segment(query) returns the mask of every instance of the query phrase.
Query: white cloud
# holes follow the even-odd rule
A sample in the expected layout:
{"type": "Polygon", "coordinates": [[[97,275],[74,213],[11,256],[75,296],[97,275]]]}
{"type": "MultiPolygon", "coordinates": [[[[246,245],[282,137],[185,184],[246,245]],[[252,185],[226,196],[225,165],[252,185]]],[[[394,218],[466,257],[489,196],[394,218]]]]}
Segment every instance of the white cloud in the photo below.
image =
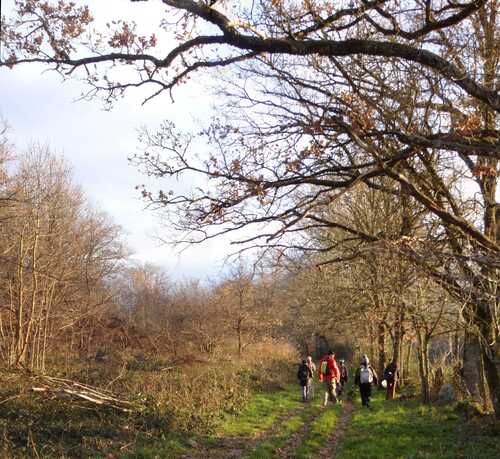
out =
{"type": "MultiPolygon", "coordinates": [[[[222,241],[194,247],[180,254],[167,247],[158,247],[152,237],[159,229],[157,220],[152,212],[144,211],[138,193],[134,188],[137,184],[148,183],[148,178],[143,176],[132,166],[128,164],[127,157],[134,153],[137,147],[137,129],[142,126],[156,126],[165,118],[174,119],[177,125],[188,126],[192,124],[192,111],[197,118],[205,116],[209,111],[209,101],[200,88],[193,85],[176,91],[176,103],[172,104],[168,96],[159,97],[142,106],[144,92],[132,93],[117,103],[112,111],[104,111],[99,101],[76,101],[86,87],[75,81],[62,81],[60,76],[40,66],[26,65],[11,69],[0,68],[0,114],[5,117],[13,129],[12,140],[20,151],[27,148],[31,142],[48,143],[52,150],[62,154],[73,167],[75,181],[80,184],[91,201],[111,216],[114,221],[123,227],[128,234],[128,241],[138,260],[149,261],[167,267],[173,277],[212,277],[218,273],[221,265],[221,259],[229,250],[227,242],[222,241]]],[[[116,0],[96,1],[89,2],[92,8],[96,7],[100,22],[111,19],[119,11],[121,17],[133,18],[138,24],[150,24],[159,21],[161,4],[151,7],[116,0]]],[[[2,13],[6,13],[12,5],[12,1],[3,4],[2,13]]],[[[163,181],[162,186],[167,189],[178,185],[173,182],[170,186],[163,181]]]]}

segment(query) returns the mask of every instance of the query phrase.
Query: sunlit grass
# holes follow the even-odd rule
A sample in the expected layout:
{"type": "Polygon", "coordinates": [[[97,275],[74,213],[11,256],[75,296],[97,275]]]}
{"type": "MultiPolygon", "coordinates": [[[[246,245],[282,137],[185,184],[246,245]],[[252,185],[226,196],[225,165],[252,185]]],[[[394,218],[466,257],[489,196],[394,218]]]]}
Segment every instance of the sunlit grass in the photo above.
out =
{"type": "Polygon", "coordinates": [[[218,435],[248,436],[252,437],[268,429],[282,416],[289,411],[297,407],[299,395],[298,390],[294,390],[295,386],[289,385],[283,390],[277,390],[270,392],[261,392],[257,393],[247,402],[242,410],[239,414],[226,416],[216,431],[218,435]]]}
{"type": "Polygon", "coordinates": [[[277,449],[283,447],[288,439],[304,425],[304,414],[301,416],[297,415],[290,418],[283,422],[270,438],[261,442],[245,457],[249,459],[262,459],[274,457],[277,449]]]}
{"type": "Polygon", "coordinates": [[[132,452],[123,452],[119,457],[123,459],[156,459],[160,457],[163,459],[172,459],[177,457],[188,449],[188,445],[183,438],[175,434],[168,434],[162,439],[152,442],[148,445],[145,445],[134,448],[132,452]]]}
{"type": "MultiPolygon", "coordinates": [[[[0,458],[24,458],[40,456],[45,458],[72,457],[166,458],[187,457],[192,453],[197,457],[208,451],[212,457],[223,457],[229,450],[246,459],[273,458],[283,454],[290,458],[303,459],[319,457],[319,452],[328,446],[342,413],[342,405],[333,405],[323,408],[319,390],[312,403],[300,403],[300,389],[296,383],[257,389],[230,413],[217,412],[214,431],[208,432],[191,432],[172,428],[167,417],[153,410],[129,415],[101,408],[95,409],[57,399],[48,399],[25,390],[20,383],[0,393],[5,401],[0,412],[0,458]]],[[[384,401],[382,393],[376,393],[369,410],[360,406],[359,397],[354,402],[354,410],[344,429],[336,449],[336,457],[340,459],[387,458],[471,458],[487,459],[500,458],[500,425],[485,417],[466,422],[463,413],[452,406],[424,406],[416,401],[384,401]]]]}
{"type": "Polygon", "coordinates": [[[340,442],[337,459],[380,458],[491,458],[500,458],[500,442],[498,437],[478,434],[448,407],[431,407],[423,406],[416,401],[402,402],[392,401],[388,402],[382,399],[382,394],[377,394],[374,399],[369,410],[361,407],[358,403],[352,418],[350,427],[340,442]]]}
{"type": "MultiPolygon", "coordinates": [[[[279,448],[286,447],[288,440],[289,442],[295,433],[300,436],[300,432],[304,427],[308,428],[304,434],[305,436],[309,430],[308,421],[312,418],[321,413],[321,408],[318,400],[303,405],[298,400],[297,391],[294,386],[293,396],[294,402],[292,409],[298,413],[279,424],[268,438],[256,445],[246,458],[251,459],[260,459],[276,457],[276,453],[279,448]]],[[[289,451],[288,454],[293,454],[293,451],[289,451]]],[[[302,438],[298,440],[301,442],[302,438]]]]}
{"type": "Polygon", "coordinates": [[[318,452],[325,447],[333,432],[341,412],[341,405],[336,405],[324,409],[323,413],[312,422],[308,432],[303,441],[295,451],[291,457],[299,459],[313,458],[317,457],[318,452]]]}

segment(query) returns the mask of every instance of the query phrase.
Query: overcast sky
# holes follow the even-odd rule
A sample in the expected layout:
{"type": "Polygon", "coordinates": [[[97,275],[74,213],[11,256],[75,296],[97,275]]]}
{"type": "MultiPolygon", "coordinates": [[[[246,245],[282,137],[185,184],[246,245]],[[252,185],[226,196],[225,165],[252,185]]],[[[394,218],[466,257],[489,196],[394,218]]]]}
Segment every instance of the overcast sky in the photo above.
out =
{"type": "MultiPolygon", "coordinates": [[[[76,81],[62,82],[61,77],[53,73],[43,72],[44,67],[22,66],[11,70],[0,68],[0,113],[12,127],[11,139],[19,151],[25,150],[33,141],[49,144],[52,150],[63,155],[73,167],[75,182],[81,185],[91,202],[97,207],[107,212],[126,232],[128,244],[135,253],[134,258],[164,266],[173,278],[194,277],[204,279],[217,276],[221,269],[223,256],[229,252],[228,242],[217,241],[188,249],[180,254],[168,247],[159,247],[153,236],[159,231],[164,231],[153,213],[145,210],[134,187],[148,181],[126,159],[138,149],[137,129],[142,126],[156,126],[165,118],[174,119],[178,125],[189,126],[195,117],[199,119],[209,112],[209,102],[199,87],[189,86],[176,91],[176,103],[172,104],[168,96],[162,96],[141,107],[141,93],[130,94],[110,111],[104,111],[99,101],[75,101],[86,88],[76,81]]],[[[161,2],[135,3],[119,0],[92,0],[88,2],[100,22],[116,17],[116,11],[120,11],[120,18],[133,18],[139,23],[159,22],[161,2]]],[[[8,14],[12,0],[2,0],[2,14],[8,14]]],[[[172,188],[165,181],[161,186],[166,189],[172,188]]]]}

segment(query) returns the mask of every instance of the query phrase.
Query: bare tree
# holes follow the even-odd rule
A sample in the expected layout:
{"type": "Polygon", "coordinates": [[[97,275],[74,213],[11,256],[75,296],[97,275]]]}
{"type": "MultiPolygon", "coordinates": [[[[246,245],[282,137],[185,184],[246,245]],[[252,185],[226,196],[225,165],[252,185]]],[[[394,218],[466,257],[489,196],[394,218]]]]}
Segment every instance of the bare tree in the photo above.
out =
{"type": "Polygon", "coordinates": [[[191,236],[187,242],[196,242],[258,224],[272,223],[256,237],[242,237],[239,241],[276,248],[278,260],[287,249],[317,250],[313,243],[296,236],[313,227],[338,228],[369,244],[386,240],[383,236],[364,233],[323,215],[323,207],[360,183],[379,189],[375,178],[385,176],[395,185],[383,191],[399,193],[428,210],[436,237],[431,241],[402,233],[392,244],[422,268],[459,301],[468,300],[464,313],[483,360],[496,414],[500,416],[500,336],[498,314],[498,205],[496,198],[500,146],[498,76],[499,54],[497,0],[482,0],[458,4],[447,0],[351,2],[304,2],[264,0],[256,2],[210,2],[186,0],[164,0],[167,19],[155,35],[141,36],[133,24],[116,22],[105,39],[95,33],[87,40],[86,31],[92,19],[88,9],[63,2],[53,5],[27,0],[19,3],[15,16],[1,29],[4,46],[3,67],[41,61],[67,76],[83,76],[90,85],[88,97],[101,93],[109,103],[132,87],[154,85],[153,96],[172,89],[199,71],[228,67],[235,68],[221,114],[200,136],[211,147],[204,160],[191,151],[196,135],[182,135],[168,122],[157,135],[146,136],[150,149],[139,161],[153,176],[170,177],[194,172],[209,179],[209,185],[184,196],[164,190],[155,196],[145,189],[143,194],[158,206],[173,210],[174,226],[191,236]],[[154,50],[171,17],[179,40],[162,55],[154,50]],[[479,191],[476,200],[457,192],[457,187],[473,186],[479,191]],[[134,68],[136,72],[115,73],[114,63],[134,68]]]}
{"type": "Polygon", "coordinates": [[[1,271],[3,302],[0,314],[0,332],[2,336],[2,354],[7,364],[24,366],[44,372],[49,349],[53,349],[57,338],[72,330],[84,335],[83,324],[108,305],[109,296],[104,285],[106,277],[111,273],[123,256],[122,244],[118,241],[119,233],[110,225],[98,220],[97,215],[85,215],[84,202],[81,192],[71,181],[68,167],[63,161],[55,156],[45,147],[35,145],[20,161],[16,172],[11,181],[16,198],[14,205],[10,206],[8,218],[1,226],[1,234],[4,264],[1,271]],[[93,228],[97,231],[92,234],[89,228],[93,228]]]}

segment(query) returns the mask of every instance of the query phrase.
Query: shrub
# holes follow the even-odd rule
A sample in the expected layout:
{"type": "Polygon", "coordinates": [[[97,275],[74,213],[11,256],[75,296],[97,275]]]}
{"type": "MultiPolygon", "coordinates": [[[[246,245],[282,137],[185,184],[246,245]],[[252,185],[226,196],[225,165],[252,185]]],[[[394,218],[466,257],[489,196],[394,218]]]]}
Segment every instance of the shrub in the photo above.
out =
{"type": "Polygon", "coordinates": [[[129,372],[126,379],[121,383],[127,385],[127,392],[142,399],[145,406],[144,411],[135,422],[151,424],[158,428],[185,432],[208,433],[213,432],[222,416],[228,413],[238,413],[253,390],[257,390],[282,388],[284,383],[290,380],[295,370],[295,366],[280,360],[268,360],[250,364],[242,364],[227,362],[216,364],[198,364],[191,366],[185,366],[165,371],[139,371],[129,372]]]}

